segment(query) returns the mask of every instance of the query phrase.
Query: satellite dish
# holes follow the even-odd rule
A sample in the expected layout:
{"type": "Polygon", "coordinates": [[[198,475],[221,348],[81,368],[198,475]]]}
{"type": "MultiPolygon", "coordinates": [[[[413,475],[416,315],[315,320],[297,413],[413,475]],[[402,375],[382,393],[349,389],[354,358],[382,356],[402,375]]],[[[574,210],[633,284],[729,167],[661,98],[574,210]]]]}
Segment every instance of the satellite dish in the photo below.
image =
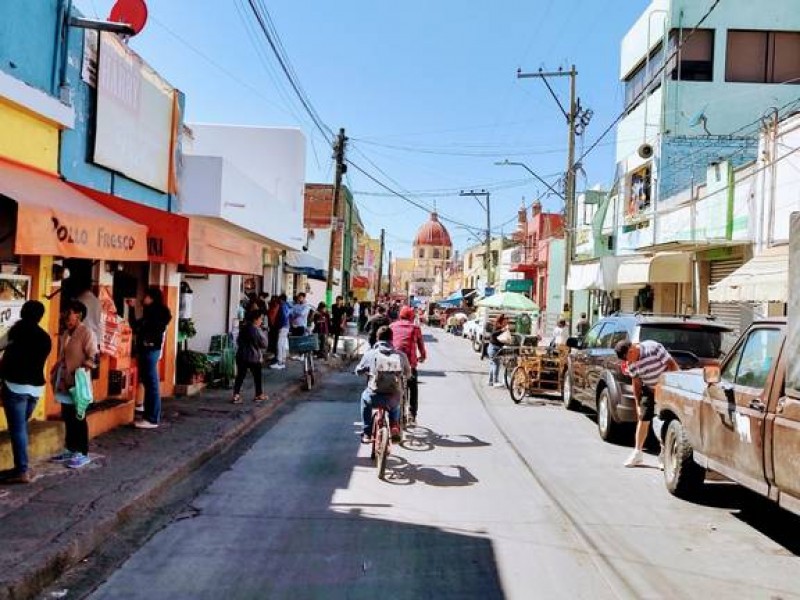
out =
{"type": "Polygon", "coordinates": [[[708,107],[704,107],[690,118],[689,123],[690,127],[694,128],[702,126],[704,130],[707,135],[712,135],[708,129],[707,125],[708,119],[705,113],[707,108],[708,107]]]}
{"type": "Polygon", "coordinates": [[[645,143],[640,145],[637,151],[638,156],[643,159],[648,159],[652,158],[654,152],[653,147],[649,144],[645,143]]]}
{"type": "Polygon", "coordinates": [[[141,32],[146,24],[148,16],[148,11],[145,0],[117,0],[112,9],[108,20],[114,22],[128,24],[133,30],[135,35],[141,32]]]}

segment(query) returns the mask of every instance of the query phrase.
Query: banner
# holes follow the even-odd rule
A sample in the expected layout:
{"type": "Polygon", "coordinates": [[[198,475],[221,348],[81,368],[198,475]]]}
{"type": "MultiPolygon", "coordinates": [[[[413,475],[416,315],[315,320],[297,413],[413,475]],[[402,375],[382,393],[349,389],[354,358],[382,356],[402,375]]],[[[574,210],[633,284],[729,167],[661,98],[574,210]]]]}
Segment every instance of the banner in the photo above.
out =
{"type": "Polygon", "coordinates": [[[118,351],[119,345],[120,324],[121,320],[117,313],[113,299],[107,287],[100,287],[99,299],[102,311],[103,327],[103,334],[100,343],[100,349],[101,353],[111,356],[116,356],[118,351]]]}
{"type": "Polygon", "coordinates": [[[16,275],[0,274],[0,350],[5,346],[8,330],[20,319],[20,312],[23,305],[28,298],[30,281],[29,277],[16,275]]]}

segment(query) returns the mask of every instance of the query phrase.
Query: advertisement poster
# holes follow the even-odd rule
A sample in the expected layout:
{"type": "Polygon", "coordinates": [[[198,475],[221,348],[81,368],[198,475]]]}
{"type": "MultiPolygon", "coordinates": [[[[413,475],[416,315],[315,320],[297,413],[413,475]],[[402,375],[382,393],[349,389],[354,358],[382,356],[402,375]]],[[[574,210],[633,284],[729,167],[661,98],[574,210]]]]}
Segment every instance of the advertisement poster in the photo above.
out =
{"type": "Polygon", "coordinates": [[[103,322],[103,334],[100,343],[100,349],[101,353],[111,356],[116,356],[119,348],[120,326],[120,318],[117,313],[113,298],[107,287],[102,287],[99,294],[99,298],[101,306],[103,322]]]}
{"type": "Polygon", "coordinates": [[[15,322],[19,320],[21,309],[25,301],[29,299],[30,278],[25,276],[0,274],[0,349],[4,348],[6,338],[8,331],[15,322]]]}

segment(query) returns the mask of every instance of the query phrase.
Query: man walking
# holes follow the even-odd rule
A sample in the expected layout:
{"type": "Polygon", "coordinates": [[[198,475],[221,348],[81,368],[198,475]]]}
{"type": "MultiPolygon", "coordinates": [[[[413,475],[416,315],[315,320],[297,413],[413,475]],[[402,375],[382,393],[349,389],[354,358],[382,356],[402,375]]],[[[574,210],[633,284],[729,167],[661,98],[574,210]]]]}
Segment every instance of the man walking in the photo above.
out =
{"type": "Polygon", "coordinates": [[[376,314],[371,317],[367,322],[365,327],[365,331],[368,335],[370,349],[377,342],[377,333],[380,328],[384,326],[388,326],[391,324],[391,320],[386,315],[386,310],[384,306],[379,305],[376,310],[376,314]]]}
{"type": "Polygon", "coordinates": [[[413,308],[406,306],[399,311],[399,319],[391,325],[393,336],[393,344],[396,349],[404,353],[408,359],[412,370],[412,374],[408,381],[411,418],[412,422],[416,421],[418,410],[418,377],[417,366],[426,360],[426,349],[424,344],[423,335],[420,327],[414,323],[415,313],[413,308]]]}
{"type": "Polygon", "coordinates": [[[306,301],[306,293],[300,292],[295,297],[295,301],[291,309],[291,324],[290,335],[295,336],[303,336],[308,333],[310,316],[313,311],[311,307],[306,301]]]}
{"type": "Polygon", "coordinates": [[[662,344],[654,341],[645,341],[635,344],[626,339],[616,343],[615,351],[618,358],[627,363],[627,371],[632,380],[635,404],[638,419],[636,428],[635,449],[625,463],[625,467],[635,467],[640,465],[644,462],[643,449],[648,433],[650,424],[655,414],[655,406],[654,389],[664,372],[679,370],[679,366],[662,344]]]}
{"type": "Polygon", "coordinates": [[[331,323],[330,332],[333,337],[332,353],[336,355],[338,346],[339,338],[342,334],[344,330],[344,325],[346,321],[346,308],[343,303],[343,296],[337,296],[334,304],[331,310],[331,323]]]}
{"type": "Polygon", "coordinates": [[[276,343],[276,362],[269,367],[272,369],[281,370],[286,368],[285,362],[288,352],[288,340],[289,332],[290,310],[287,301],[286,295],[282,294],[279,298],[279,304],[276,316],[276,328],[278,332],[276,343]]]}

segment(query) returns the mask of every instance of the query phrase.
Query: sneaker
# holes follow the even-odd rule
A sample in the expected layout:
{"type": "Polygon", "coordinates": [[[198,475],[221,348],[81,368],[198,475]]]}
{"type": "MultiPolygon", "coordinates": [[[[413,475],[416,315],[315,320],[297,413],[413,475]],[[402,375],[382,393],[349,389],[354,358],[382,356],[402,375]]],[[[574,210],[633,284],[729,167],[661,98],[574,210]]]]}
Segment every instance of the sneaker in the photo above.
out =
{"type": "Polygon", "coordinates": [[[364,444],[371,444],[372,440],[371,435],[364,433],[361,437],[361,443],[364,444]]]}
{"type": "Polygon", "coordinates": [[[269,367],[276,370],[281,370],[286,368],[286,364],[276,363],[272,365],[269,367]]]}
{"type": "Polygon", "coordinates": [[[634,450],[627,460],[625,461],[624,466],[630,468],[639,466],[643,464],[644,460],[643,452],[639,450],[634,450]]]}
{"type": "Polygon", "coordinates": [[[390,429],[391,435],[391,440],[396,443],[399,443],[402,439],[402,433],[399,425],[392,425],[390,429]]]}
{"type": "Polygon", "coordinates": [[[76,453],[66,464],[67,467],[73,469],[79,469],[86,466],[91,463],[91,459],[86,455],[76,453]]]}
{"type": "Polygon", "coordinates": [[[135,408],[135,413],[137,413],[137,415],[143,414],[145,411],[144,405],[136,405],[135,408]]]}
{"type": "Polygon", "coordinates": [[[138,421],[133,425],[139,429],[155,429],[159,427],[158,423],[153,423],[146,420],[138,421]]]}
{"type": "Polygon", "coordinates": [[[496,383],[494,383],[493,386],[495,388],[504,388],[506,387],[504,383],[498,382],[496,383]]]}
{"type": "Polygon", "coordinates": [[[65,463],[72,459],[77,453],[67,450],[65,450],[60,453],[52,457],[49,461],[56,463],[65,463]]]}

